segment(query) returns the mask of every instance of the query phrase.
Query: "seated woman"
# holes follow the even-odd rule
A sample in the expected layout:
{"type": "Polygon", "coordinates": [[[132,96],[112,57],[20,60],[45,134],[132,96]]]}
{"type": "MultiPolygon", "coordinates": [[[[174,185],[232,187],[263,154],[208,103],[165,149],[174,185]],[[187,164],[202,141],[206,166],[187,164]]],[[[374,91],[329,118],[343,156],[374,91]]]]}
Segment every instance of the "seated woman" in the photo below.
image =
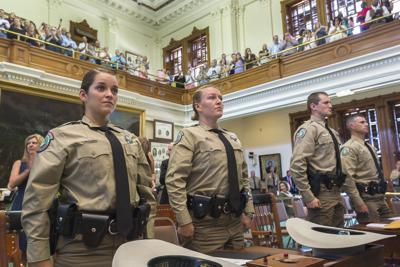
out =
{"type": "Polygon", "coordinates": [[[289,184],[286,182],[283,181],[279,183],[279,189],[277,197],[278,199],[283,201],[286,209],[287,215],[290,217],[294,217],[294,212],[293,207],[292,200],[294,196],[290,193],[289,188],[289,184]]]}

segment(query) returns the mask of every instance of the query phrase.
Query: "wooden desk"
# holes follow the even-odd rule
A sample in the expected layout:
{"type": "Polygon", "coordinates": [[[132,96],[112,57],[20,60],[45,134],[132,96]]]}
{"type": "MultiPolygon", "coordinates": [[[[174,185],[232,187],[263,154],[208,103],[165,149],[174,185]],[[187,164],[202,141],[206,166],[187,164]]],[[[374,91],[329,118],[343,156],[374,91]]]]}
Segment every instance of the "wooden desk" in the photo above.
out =
{"type": "Polygon", "coordinates": [[[396,237],[389,238],[382,240],[380,240],[373,243],[375,244],[379,244],[384,246],[384,253],[385,261],[389,263],[393,263],[400,264],[400,229],[388,229],[370,228],[365,226],[367,225],[363,224],[359,224],[357,225],[353,225],[350,229],[365,231],[382,234],[392,235],[396,235],[396,237]]]}
{"type": "Polygon", "coordinates": [[[235,254],[247,254],[256,257],[246,259],[255,259],[247,264],[248,267],[267,267],[265,266],[274,267],[318,267],[316,266],[325,267],[376,267],[383,266],[384,262],[384,256],[383,246],[377,245],[369,245],[366,251],[352,256],[344,257],[334,261],[311,257],[312,260],[305,262],[305,260],[302,264],[292,263],[283,263],[274,259],[281,256],[285,253],[287,253],[291,256],[299,256],[303,254],[298,251],[264,247],[257,246],[229,251],[218,251],[208,254],[211,256],[228,258],[235,254]],[[268,265],[263,265],[263,256],[268,256],[268,265]]]}

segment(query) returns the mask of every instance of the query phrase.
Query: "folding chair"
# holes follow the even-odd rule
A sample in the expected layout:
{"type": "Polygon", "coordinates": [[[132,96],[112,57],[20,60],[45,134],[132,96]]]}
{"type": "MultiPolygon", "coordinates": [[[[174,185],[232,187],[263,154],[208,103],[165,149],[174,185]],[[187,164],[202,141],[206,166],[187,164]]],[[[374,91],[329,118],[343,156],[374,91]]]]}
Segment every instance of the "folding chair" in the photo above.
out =
{"type": "Polygon", "coordinates": [[[176,245],[179,245],[179,241],[176,226],[175,224],[170,218],[166,217],[156,217],[154,221],[154,233],[155,239],[159,239],[176,245]]]}

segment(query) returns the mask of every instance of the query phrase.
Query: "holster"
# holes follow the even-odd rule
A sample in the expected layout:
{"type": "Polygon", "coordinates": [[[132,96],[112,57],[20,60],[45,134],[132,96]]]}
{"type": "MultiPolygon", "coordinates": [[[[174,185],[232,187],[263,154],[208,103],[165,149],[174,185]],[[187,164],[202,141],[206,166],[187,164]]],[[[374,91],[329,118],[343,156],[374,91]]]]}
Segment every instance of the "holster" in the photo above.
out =
{"type": "Polygon", "coordinates": [[[197,219],[201,219],[205,217],[210,211],[210,207],[211,197],[200,195],[194,195],[192,196],[188,195],[188,199],[187,203],[189,210],[190,208],[193,212],[193,216],[197,219]]]}
{"type": "Polygon", "coordinates": [[[78,233],[82,234],[83,241],[86,246],[91,247],[97,247],[101,242],[104,236],[107,232],[110,224],[110,215],[105,215],[86,213],[81,213],[78,233]]]}
{"type": "Polygon", "coordinates": [[[319,173],[316,173],[309,171],[307,173],[310,186],[310,188],[315,197],[316,197],[319,195],[320,191],[321,178],[319,173]]]}
{"type": "Polygon", "coordinates": [[[50,254],[52,255],[55,253],[59,234],[57,228],[57,218],[58,201],[59,200],[55,199],[52,204],[52,205],[48,211],[47,210],[48,213],[50,224],[49,238],[50,254]]]}
{"type": "Polygon", "coordinates": [[[144,203],[139,205],[139,206],[134,208],[133,213],[133,224],[134,222],[133,228],[131,233],[128,237],[128,239],[132,240],[137,238],[144,234],[146,229],[147,222],[150,214],[151,208],[150,204],[146,203],[144,203]]]}

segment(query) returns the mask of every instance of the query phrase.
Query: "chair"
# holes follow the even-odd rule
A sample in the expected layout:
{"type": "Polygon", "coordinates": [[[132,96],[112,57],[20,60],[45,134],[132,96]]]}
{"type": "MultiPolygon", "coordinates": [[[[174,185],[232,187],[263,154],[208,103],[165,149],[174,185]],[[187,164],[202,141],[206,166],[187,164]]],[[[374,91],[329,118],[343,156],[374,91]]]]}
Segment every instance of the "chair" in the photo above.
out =
{"type": "Polygon", "coordinates": [[[176,219],[175,214],[172,210],[169,204],[158,204],[157,206],[157,210],[156,217],[165,217],[170,218],[176,225],[176,219]]]}
{"type": "Polygon", "coordinates": [[[22,229],[20,222],[20,216],[21,212],[12,212],[0,211],[0,266],[8,266],[9,263],[11,263],[15,266],[23,266],[21,262],[21,255],[19,247],[18,236],[17,231],[22,229]]]}
{"type": "Polygon", "coordinates": [[[307,210],[301,198],[293,198],[293,206],[294,214],[296,218],[306,219],[307,217],[307,210]]]}
{"type": "Polygon", "coordinates": [[[274,247],[283,248],[282,233],[281,229],[279,216],[277,208],[277,203],[275,195],[271,193],[267,193],[265,194],[257,194],[253,195],[253,202],[255,210],[255,215],[252,226],[251,231],[254,244],[261,246],[274,247]]]}
{"type": "Polygon", "coordinates": [[[357,224],[357,222],[356,217],[357,217],[356,213],[352,207],[350,199],[348,195],[341,195],[343,202],[344,205],[346,209],[346,213],[344,215],[344,226],[346,227],[350,227],[353,225],[357,224]]]}
{"type": "Polygon", "coordinates": [[[285,204],[282,200],[278,200],[276,204],[279,220],[279,221],[281,225],[282,239],[285,237],[288,237],[286,247],[289,247],[292,242],[295,246],[295,243],[293,239],[292,239],[286,229],[286,225],[285,224],[289,217],[286,210],[285,204]],[[284,224],[282,227],[282,223],[284,224]]]}
{"type": "Polygon", "coordinates": [[[170,218],[166,217],[156,217],[154,221],[154,233],[155,239],[159,239],[176,245],[179,245],[179,241],[176,226],[175,224],[170,218]]]}

